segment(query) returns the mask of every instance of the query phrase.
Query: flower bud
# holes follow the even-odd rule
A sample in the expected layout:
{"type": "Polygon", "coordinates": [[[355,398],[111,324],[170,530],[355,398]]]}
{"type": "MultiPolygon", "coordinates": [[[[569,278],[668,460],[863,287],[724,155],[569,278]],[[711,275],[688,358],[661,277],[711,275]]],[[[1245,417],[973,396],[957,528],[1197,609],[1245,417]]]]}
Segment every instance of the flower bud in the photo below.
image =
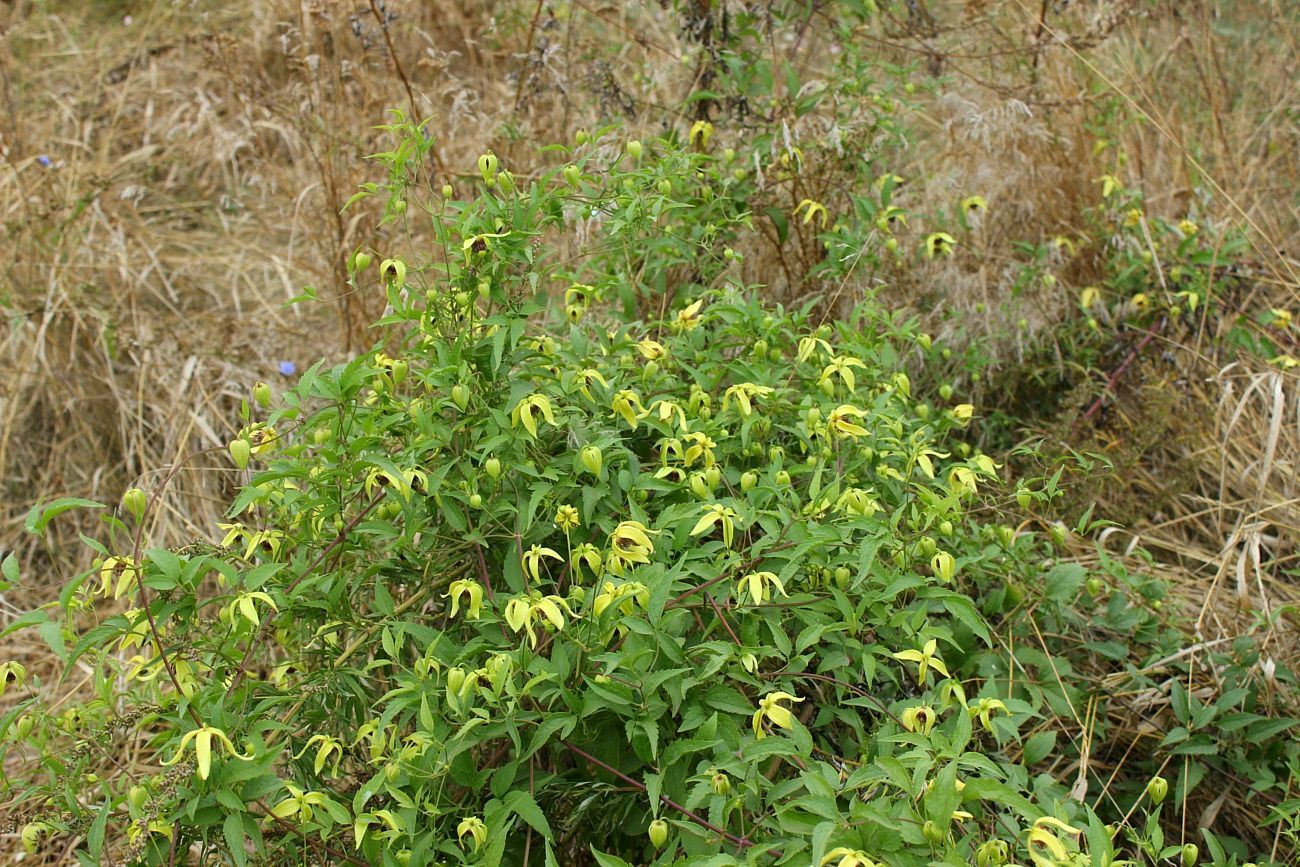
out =
{"type": "Polygon", "coordinates": [[[128,803],[133,812],[138,812],[142,810],[149,797],[149,793],[148,789],[140,785],[132,785],[128,791],[127,798],[128,803]]]}
{"type": "Polygon", "coordinates": [[[776,475],[776,483],[781,486],[789,486],[791,483],[791,477],[787,471],[781,470],[776,475]]]}
{"type": "Polygon", "coordinates": [[[251,447],[248,441],[242,437],[231,442],[228,447],[231,456],[236,467],[242,470],[246,468],[248,464],[251,451],[251,447]]]}
{"type": "Polygon", "coordinates": [[[917,344],[924,350],[930,350],[932,343],[932,339],[930,335],[926,333],[919,333],[915,339],[917,344]]]}
{"type": "Polygon", "coordinates": [[[15,725],[15,732],[18,739],[24,739],[30,734],[34,727],[34,722],[30,716],[24,715],[18,719],[15,725]]]}
{"type": "Polygon", "coordinates": [[[1094,577],[1087,579],[1085,586],[1089,595],[1094,597],[1100,595],[1104,589],[1104,585],[1100,578],[1094,577]]]}
{"type": "Polygon", "coordinates": [[[727,774],[720,772],[716,772],[711,779],[711,786],[712,790],[716,795],[723,796],[728,795],[731,789],[730,779],[727,774]]]}
{"type": "Polygon", "coordinates": [[[943,841],[945,835],[943,829],[936,823],[932,820],[927,820],[922,827],[923,834],[927,841],[936,846],[940,845],[943,841]]]}
{"type": "Polygon", "coordinates": [[[581,172],[577,166],[573,165],[568,165],[563,171],[563,176],[568,184],[575,189],[580,188],[581,178],[581,172]]]}
{"type": "Polygon", "coordinates": [[[497,184],[502,191],[508,194],[514,193],[515,187],[512,175],[507,171],[503,170],[497,174],[496,178],[497,184]]]}
{"type": "Polygon", "coordinates": [[[580,146],[587,144],[589,140],[589,135],[585,129],[579,129],[575,134],[575,143],[580,146]]]}
{"type": "Polygon", "coordinates": [[[409,370],[409,363],[402,359],[398,359],[393,362],[391,369],[391,376],[394,384],[401,384],[407,377],[409,370]]]}
{"type": "Polygon", "coordinates": [[[477,510],[482,507],[483,499],[479,493],[472,493],[469,498],[469,503],[470,507],[477,510]]]}
{"type": "Polygon", "coordinates": [[[1007,842],[1003,840],[990,840],[981,844],[976,851],[976,867],[1001,867],[1007,862],[1009,855],[1009,848],[1007,842]]]}
{"type": "Polygon", "coordinates": [[[470,390],[466,385],[457,383],[451,390],[451,394],[453,401],[459,409],[463,412],[467,409],[470,397],[470,390]]]}
{"type": "Polygon", "coordinates": [[[602,450],[596,446],[587,446],[581,450],[579,457],[582,465],[588,472],[594,476],[599,476],[601,472],[603,460],[602,450]]]}
{"type": "Polygon", "coordinates": [[[479,157],[477,163],[480,174],[485,183],[491,186],[499,167],[499,162],[496,156],[490,153],[485,153],[479,157]]]}
{"type": "Polygon", "coordinates": [[[656,819],[650,823],[648,831],[648,836],[652,844],[657,848],[661,848],[666,844],[669,833],[669,829],[667,823],[661,819],[656,819]]]}
{"type": "Polygon", "coordinates": [[[138,522],[142,520],[146,509],[147,499],[145,492],[138,488],[133,487],[124,492],[121,502],[124,509],[138,522]]]}
{"type": "Polygon", "coordinates": [[[756,473],[752,471],[747,471],[741,475],[740,483],[742,492],[748,492],[754,488],[758,481],[758,477],[756,473]]]}
{"type": "Polygon", "coordinates": [[[634,139],[628,141],[626,145],[626,150],[633,160],[637,160],[639,161],[643,153],[643,147],[640,141],[634,139]]]}
{"type": "Polygon", "coordinates": [[[721,481],[721,469],[716,465],[706,469],[704,473],[705,480],[710,489],[715,489],[721,481]]]}
{"type": "Polygon", "coordinates": [[[852,574],[850,569],[844,566],[836,567],[834,574],[835,583],[837,587],[842,590],[847,589],[852,574]]]}
{"type": "Polygon", "coordinates": [[[952,385],[945,383],[939,387],[939,394],[941,398],[946,401],[952,398],[954,390],[952,385]]]}
{"type": "Polygon", "coordinates": [[[493,457],[486,460],[484,464],[484,468],[490,478],[495,480],[499,479],[501,471],[501,464],[498,458],[493,457]]]}
{"type": "Polygon", "coordinates": [[[1197,845],[1192,843],[1187,843],[1182,847],[1181,854],[1181,861],[1182,867],[1196,867],[1199,861],[1199,849],[1197,845]]]}
{"type": "Polygon", "coordinates": [[[353,255],[352,268],[354,273],[364,271],[372,261],[372,256],[368,253],[364,251],[358,251],[353,255]]]}
{"type": "Polygon", "coordinates": [[[1146,788],[1146,793],[1154,805],[1158,805],[1164,800],[1168,792],[1168,781],[1159,775],[1151,779],[1146,788]]]}
{"type": "Polygon", "coordinates": [[[443,183],[441,190],[442,196],[447,199],[453,198],[454,190],[450,183],[443,183]]]}
{"type": "Polygon", "coordinates": [[[665,178],[660,180],[657,184],[657,189],[660,194],[664,196],[670,195],[672,191],[672,185],[671,181],[665,178]]]}
{"type": "Polygon", "coordinates": [[[688,481],[691,490],[699,499],[708,499],[710,496],[710,492],[703,474],[697,472],[691,474],[688,481]]]}

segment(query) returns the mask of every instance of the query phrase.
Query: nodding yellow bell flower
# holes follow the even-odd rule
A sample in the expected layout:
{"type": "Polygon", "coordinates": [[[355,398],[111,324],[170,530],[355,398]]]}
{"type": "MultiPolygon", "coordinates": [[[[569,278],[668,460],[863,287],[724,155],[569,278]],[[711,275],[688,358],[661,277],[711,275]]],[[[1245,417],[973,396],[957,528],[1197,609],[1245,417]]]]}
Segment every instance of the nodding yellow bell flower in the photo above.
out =
{"type": "Polygon", "coordinates": [[[667,423],[672,427],[672,420],[676,418],[677,426],[684,430],[689,426],[683,409],[676,402],[662,399],[651,404],[651,410],[657,409],[657,414],[661,422],[667,423]]]}
{"type": "Polygon", "coordinates": [[[278,612],[278,606],[269,594],[259,591],[242,593],[228,605],[227,610],[231,619],[238,613],[255,627],[259,627],[261,623],[255,602],[261,601],[273,610],[278,612]]]}
{"type": "Polygon", "coordinates": [[[1061,235],[1054,238],[1052,243],[1058,250],[1063,252],[1068,257],[1073,257],[1077,251],[1077,243],[1069,237],[1061,235]]]}
{"type": "Polygon", "coordinates": [[[969,420],[973,415],[974,409],[973,405],[966,403],[955,405],[950,411],[952,415],[956,420],[963,421],[969,420]]]}
{"type": "Polygon", "coordinates": [[[637,605],[644,609],[648,608],[650,600],[649,589],[642,582],[624,582],[617,585],[607,580],[602,586],[602,591],[594,601],[594,613],[599,617],[610,605],[617,605],[620,611],[627,616],[633,614],[637,605]]]}
{"type": "Polygon", "coordinates": [[[853,367],[866,368],[866,363],[856,358],[848,356],[832,357],[830,362],[823,370],[818,381],[819,388],[831,381],[832,377],[838,376],[851,393],[855,391],[856,381],[853,371],[853,367]]]}
{"type": "Polygon", "coordinates": [[[771,587],[775,587],[782,596],[788,596],[779,577],[771,571],[750,572],[739,580],[736,590],[736,597],[738,602],[743,602],[745,591],[748,590],[752,604],[759,604],[772,597],[771,587]]]}
{"type": "Polygon", "coordinates": [[[1102,185],[1102,198],[1109,198],[1113,193],[1122,188],[1122,184],[1116,176],[1112,175],[1104,175],[1095,180],[1102,185]]]}
{"type": "Polygon", "coordinates": [[[938,256],[951,256],[955,250],[956,240],[953,236],[945,232],[936,232],[927,236],[925,240],[925,250],[927,257],[932,259],[938,256]]]}
{"type": "Polygon", "coordinates": [[[828,417],[827,428],[832,435],[839,438],[854,438],[867,435],[868,431],[854,420],[868,415],[865,411],[844,403],[832,411],[828,417]]]}
{"type": "Polygon", "coordinates": [[[963,199],[961,203],[962,210],[969,214],[982,212],[987,210],[987,203],[983,196],[973,195],[963,199]]]}
{"type": "Polygon", "coordinates": [[[1134,307],[1138,310],[1146,310],[1150,305],[1150,297],[1145,293],[1137,293],[1131,299],[1134,307]]]}
{"type": "Polygon", "coordinates": [[[799,363],[803,363],[813,356],[814,352],[820,348],[828,357],[833,357],[833,350],[829,343],[824,339],[814,336],[810,336],[800,339],[796,358],[799,363]]]}
{"type": "Polygon", "coordinates": [[[858,488],[850,488],[846,489],[835,502],[835,511],[867,517],[883,509],[868,491],[858,488]]]}
{"type": "Polygon", "coordinates": [[[463,818],[457,827],[458,841],[462,841],[467,834],[472,838],[475,850],[481,849],[487,840],[488,829],[484,822],[477,815],[463,818]]]}
{"type": "Polygon", "coordinates": [[[620,417],[635,431],[639,420],[647,415],[639,395],[631,389],[623,389],[616,393],[611,402],[611,408],[614,415],[620,417]]]}
{"type": "Polygon", "coordinates": [[[928,706],[914,706],[904,709],[900,716],[900,720],[907,731],[928,736],[937,721],[937,715],[934,709],[928,706]]]}
{"type": "Polygon", "coordinates": [[[699,299],[689,305],[677,313],[673,323],[673,327],[675,331],[679,332],[692,330],[699,325],[700,319],[699,315],[703,304],[703,299],[699,299]]]}
{"type": "Polygon", "coordinates": [[[344,753],[342,742],[332,736],[317,734],[310,738],[299,753],[293,756],[294,760],[300,758],[315,744],[320,744],[315,756],[313,764],[314,773],[319,775],[333,754],[332,776],[337,776],[339,763],[344,753]]]}
{"type": "Polygon", "coordinates": [[[815,215],[820,214],[822,226],[824,229],[829,219],[827,209],[820,203],[806,198],[801,200],[794,210],[793,216],[798,217],[801,211],[805,213],[802,222],[805,225],[811,222],[815,215]]]}
{"type": "Polygon", "coordinates": [[[619,524],[610,538],[611,548],[623,562],[638,563],[649,563],[649,555],[654,552],[654,545],[650,535],[657,535],[659,531],[651,531],[638,521],[624,521],[619,524]]]}
{"type": "Polygon", "coordinates": [[[747,418],[753,413],[754,409],[753,403],[756,398],[765,397],[774,393],[775,389],[767,386],[763,386],[748,382],[743,382],[730,386],[724,393],[721,409],[725,412],[733,398],[736,402],[741,416],[747,418]]]}
{"type": "Polygon", "coordinates": [[[232,758],[242,761],[251,761],[254,757],[253,752],[246,755],[240,754],[224,731],[212,726],[203,726],[187,732],[182,739],[175,755],[170,759],[162,762],[162,766],[169,766],[177,763],[183,758],[188,745],[193,741],[198,772],[200,779],[206,780],[210,774],[213,742],[214,738],[232,758]]]}
{"type": "Polygon", "coordinates": [[[566,535],[572,530],[580,526],[580,517],[578,511],[574,506],[565,504],[558,507],[555,519],[555,523],[566,535]]]}
{"type": "Polygon", "coordinates": [[[588,284],[574,283],[568,287],[565,291],[564,297],[566,306],[572,305],[576,305],[584,307],[589,303],[591,297],[595,291],[594,287],[588,284]]]}
{"type": "Polygon", "coordinates": [[[999,711],[1005,714],[1009,711],[1002,701],[994,698],[987,697],[978,699],[967,708],[972,718],[978,719],[985,730],[991,732],[992,730],[991,721],[994,714],[999,711]]]}
{"type": "Polygon", "coordinates": [[[898,660],[917,663],[917,680],[919,684],[925,684],[928,671],[932,668],[945,677],[951,676],[937,653],[937,639],[929,639],[921,650],[908,650],[894,653],[893,657],[898,660]]]}
{"type": "Polygon", "coordinates": [[[688,134],[688,143],[693,145],[698,141],[699,145],[701,149],[707,149],[709,141],[713,133],[714,129],[713,125],[706,120],[701,119],[694,122],[688,134]]]}
{"type": "Polygon", "coordinates": [[[529,550],[524,553],[522,559],[525,573],[531,576],[534,581],[540,580],[540,565],[543,558],[548,558],[564,562],[564,558],[551,548],[538,545],[532,545],[529,550]]]}
{"type": "Polygon", "coordinates": [[[314,808],[322,807],[329,802],[327,796],[318,792],[308,792],[290,783],[284,783],[289,795],[273,806],[270,813],[272,817],[283,819],[296,817],[303,822],[310,822],[314,813],[314,808]]]}
{"type": "Polygon", "coordinates": [[[466,617],[471,620],[478,620],[481,614],[483,595],[483,587],[477,580],[467,579],[461,579],[450,583],[449,592],[443,596],[451,600],[450,616],[454,618],[458,614],[460,599],[463,595],[467,598],[467,604],[466,617]]]}
{"type": "Polygon", "coordinates": [[[846,847],[836,847],[828,852],[819,863],[819,867],[879,867],[878,863],[860,850],[853,850],[846,847]]]}
{"type": "Polygon", "coordinates": [[[578,575],[580,566],[584,566],[592,573],[593,577],[599,577],[603,571],[603,559],[599,551],[594,544],[588,542],[575,547],[571,553],[570,564],[576,578],[578,575]]]}
{"type": "Polygon", "coordinates": [[[1098,288],[1094,286],[1089,286],[1081,290],[1079,297],[1080,306],[1086,309],[1090,309],[1097,303],[1100,298],[1100,293],[1098,288]]]}
{"type": "Polygon", "coordinates": [[[517,426],[521,424],[531,437],[537,439],[537,421],[534,414],[539,413],[551,426],[558,426],[548,396],[541,394],[534,394],[520,400],[511,412],[512,425],[517,426]]]}
{"type": "Polygon", "coordinates": [[[1279,328],[1287,328],[1291,326],[1293,319],[1292,312],[1282,309],[1274,308],[1269,311],[1272,317],[1270,324],[1279,328]]]}
{"type": "Polygon", "coordinates": [[[730,549],[734,538],[735,522],[740,516],[731,508],[716,503],[705,506],[703,515],[697,522],[689,535],[694,536],[701,535],[712,530],[715,525],[722,525],[724,545],[730,549]]]}
{"type": "Polygon", "coordinates": [[[1138,226],[1143,221],[1144,215],[1143,211],[1139,208],[1132,208],[1125,212],[1125,217],[1123,223],[1124,227],[1131,228],[1138,226]]]}
{"type": "Polygon", "coordinates": [[[508,626],[516,633],[526,631],[531,648],[536,646],[536,636],[532,624],[540,618],[549,622],[557,632],[563,630],[566,624],[565,612],[571,617],[575,616],[565,599],[557,595],[544,595],[535,590],[528,594],[511,599],[506,605],[505,618],[508,626]]]}
{"type": "Polygon", "coordinates": [[[578,387],[580,392],[589,400],[595,400],[590,391],[591,382],[597,382],[603,387],[608,389],[608,383],[604,377],[596,370],[592,369],[584,369],[578,375],[579,383],[578,387]]]}
{"type": "Polygon", "coordinates": [[[1289,370],[1300,366],[1300,360],[1288,354],[1282,354],[1271,359],[1269,363],[1282,369],[1289,370]]]}
{"type": "Polygon", "coordinates": [[[643,358],[649,361],[656,361],[660,360],[666,356],[668,351],[660,342],[648,338],[642,340],[635,344],[636,348],[643,358]]]}
{"type": "Polygon", "coordinates": [[[11,683],[20,688],[25,684],[27,673],[25,666],[17,661],[8,661],[0,665],[0,696],[2,696],[7,688],[11,683]]]}
{"type": "Polygon", "coordinates": [[[752,727],[756,737],[760,739],[767,735],[763,722],[768,722],[777,727],[789,730],[793,728],[794,718],[790,710],[780,703],[785,702],[799,703],[805,699],[783,691],[776,691],[769,694],[760,699],[758,707],[752,718],[752,727]]]}
{"type": "Polygon", "coordinates": [[[692,466],[697,460],[703,460],[703,464],[706,469],[714,466],[715,460],[714,450],[718,444],[706,434],[699,431],[685,434],[684,439],[692,443],[686,449],[682,458],[684,464],[688,467],[692,466]]]}
{"type": "Polygon", "coordinates": [[[107,597],[111,588],[114,600],[119,598],[130,589],[135,582],[140,568],[138,563],[129,557],[109,556],[99,566],[100,587],[99,594],[107,597]]]}
{"type": "Polygon", "coordinates": [[[1068,853],[1064,845],[1051,828],[1073,837],[1079,836],[1083,832],[1053,817],[1045,816],[1036,820],[1028,833],[1028,841],[1031,854],[1037,863],[1038,858],[1035,852],[1035,847],[1040,847],[1047,850],[1053,860],[1049,863],[1053,864],[1066,861],[1068,857],[1068,853]]]}

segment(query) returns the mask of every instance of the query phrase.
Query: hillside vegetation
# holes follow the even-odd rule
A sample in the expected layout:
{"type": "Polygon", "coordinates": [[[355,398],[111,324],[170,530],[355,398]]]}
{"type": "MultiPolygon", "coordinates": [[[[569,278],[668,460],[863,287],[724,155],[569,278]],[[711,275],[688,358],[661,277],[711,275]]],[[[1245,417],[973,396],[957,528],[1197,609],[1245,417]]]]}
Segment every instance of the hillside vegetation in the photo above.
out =
{"type": "Polygon", "coordinates": [[[1,9],[5,233],[0,545],[3,849],[25,864],[809,864],[843,867],[1294,864],[1300,850],[1300,701],[1296,681],[1300,323],[1297,58],[1300,10],[1272,1],[1095,3],[673,0],[669,2],[17,3],[1,9]]]}

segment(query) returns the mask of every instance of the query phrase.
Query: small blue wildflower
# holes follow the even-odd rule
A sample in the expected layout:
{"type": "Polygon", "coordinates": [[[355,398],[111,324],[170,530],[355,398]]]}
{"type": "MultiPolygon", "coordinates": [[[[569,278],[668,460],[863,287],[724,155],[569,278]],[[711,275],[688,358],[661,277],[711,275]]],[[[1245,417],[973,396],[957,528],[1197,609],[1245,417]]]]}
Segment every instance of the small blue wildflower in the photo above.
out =
{"type": "Polygon", "coordinates": [[[48,155],[42,154],[36,157],[37,162],[42,166],[49,169],[52,165],[52,160],[48,155]]]}
{"type": "Polygon", "coordinates": [[[280,374],[287,377],[295,374],[297,369],[295,363],[291,361],[281,361],[279,364],[279,370],[280,374]]]}

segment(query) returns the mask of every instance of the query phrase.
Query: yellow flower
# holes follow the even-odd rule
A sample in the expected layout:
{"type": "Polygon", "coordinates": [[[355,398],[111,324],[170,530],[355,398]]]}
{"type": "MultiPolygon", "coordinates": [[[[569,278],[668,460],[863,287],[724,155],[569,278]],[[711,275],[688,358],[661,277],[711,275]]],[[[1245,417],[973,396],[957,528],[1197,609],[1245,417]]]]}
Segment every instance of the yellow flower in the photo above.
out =
{"type": "Polygon", "coordinates": [[[846,847],[836,847],[826,854],[820,862],[819,867],[826,867],[830,865],[834,867],[878,867],[877,863],[860,850],[852,850],[846,847]]]}
{"type": "Polygon", "coordinates": [[[451,599],[451,608],[450,615],[453,619],[458,613],[461,596],[467,597],[467,619],[477,620],[481,614],[483,594],[483,587],[477,580],[461,579],[450,583],[449,592],[443,597],[451,599]]]}
{"type": "Polygon", "coordinates": [[[555,522],[560,529],[567,534],[572,530],[580,526],[580,518],[577,509],[571,505],[561,505],[557,510],[555,522]]]}
{"type": "Polygon", "coordinates": [[[686,433],[684,439],[692,443],[686,450],[682,458],[685,465],[689,467],[698,459],[702,458],[706,469],[714,465],[715,459],[713,450],[717,445],[708,435],[701,432],[686,433]]]}
{"type": "Polygon", "coordinates": [[[308,751],[314,743],[320,744],[313,762],[314,773],[319,775],[333,753],[334,757],[333,774],[337,775],[338,765],[344,754],[343,745],[338,739],[322,734],[317,734],[310,738],[299,753],[292,757],[297,760],[308,751]]]}
{"type": "Polygon", "coordinates": [[[100,587],[100,595],[107,596],[111,587],[114,599],[120,598],[134,583],[140,567],[137,562],[128,557],[111,556],[105,559],[99,567],[100,587]]]}
{"type": "Polygon", "coordinates": [[[928,258],[933,258],[940,255],[949,256],[953,254],[957,242],[950,234],[943,232],[937,232],[929,235],[925,240],[925,250],[928,258]]]}
{"type": "Polygon", "coordinates": [[[643,358],[649,361],[658,361],[667,355],[667,350],[660,342],[650,339],[644,339],[636,344],[636,348],[643,358]]]}
{"type": "Polygon", "coordinates": [[[540,564],[544,557],[553,559],[563,562],[564,558],[551,548],[533,544],[528,551],[523,554],[523,564],[525,572],[530,575],[534,581],[540,580],[540,564]]]}
{"type": "Polygon", "coordinates": [[[1291,355],[1283,354],[1271,359],[1269,363],[1285,370],[1290,370],[1300,365],[1300,360],[1291,355]]]}
{"type": "Polygon", "coordinates": [[[602,387],[608,389],[608,383],[605,379],[597,370],[591,369],[584,369],[578,375],[580,383],[579,388],[580,392],[589,400],[595,400],[590,391],[590,386],[592,382],[599,382],[602,387]]]}
{"type": "Polygon", "coordinates": [[[945,677],[950,677],[949,672],[937,653],[937,643],[936,639],[930,639],[924,646],[923,650],[908,650],[894,653],[893,657],[901,661],[908,661],[917,663],[918,667],[917,676],[918,683],[924,684],[927,673],[931,667],[945,677]]]}
{"type": "Polygon", "coordinates": [[[825,227],[829,217],[825,205],[806,198],[801,200],[794,210],[793,215],[797,217],[801,211],[805,211],[802,223],[807,224],[811,222],[815,215],[820,214],[822,227],[825,227]]]}
{"type": "Polygon", "coordinates": [[[962,210],[968,213],[977,213],[987,210],[987,201],[981,196],[977,195],[973,195],[963,199],[961,203],[962,210]]]}
{"type": "Polygon", "coordinates": [[[814,336],[810,336],[800,339],[797,355],[797,361],[800,363],[807,361],[818,348],[822,349],[829,356],[833,356],[833,351],[829,343],[824,339],[814,336]]]}
{"type": "Polygon", "coordinates": [[[699,299],[677,313],[674,323],[674,330],[679,332],[691,330],[698,326],[700,320],[699,316],[703,303],[703,299],[699,299]]]}
{"type": "Polygon", "coordinates": [[[1178,224],[1179,231],[1186,237],[1193,237],[1199,232],[1199,226],[1195,222],[1188,219],[1183,219],[1178,224]]]}
{"type": "Polygon", "coordinates": [[[467,834],[473,839],[475,851],[482,848],[487,839],[488,828],[478,816],[471,816],[463,819],[457,826],[458,841],[462,841],[467,834]]]}
{"type": "Polygon", "coordinates": [[[563,613],[574,616],[566,600],[557,595],[543,595],[536,590],[525,596],[515,597],[506,604],[505,617],[508,626],[515,632],[526,631],[531,646],[536,647],[536,637],[532,625],[539,618],[546,620],[558,631],[562,631],[566,623],[563,613]]]}
{"type": "Polygon", "coordinates": [[[203,726],[184,734],[176,754],[171,759],[162,762],[163,767],[175,764],[181,760],[189,743],[194,740],[197,768],[200,779],[206,780],[210,774],[212,754],[212,742],[215,737],[233,759],[248,761],[254,758],[252,752],[246,756],[238,753],[230,739],[221,729],[210,726],[203,726]]]}
{"type": "Polygon", "coordinates": [[[964,403],[954,406],[951,410],[952,416],[956,419],[962,421],[968,420],[973,416],[974,407],[970,404],[964,403]]]}
{"type": "Polygon", "coordinates": [[[238,612],[255,627],[261,626],[255,603],[257,601],[263,602],[274,611],[278,611],[278,607],[272,598],[267,593],[258,591],[241,594],[227,606],[227,610],[232,618],[238,612]]]}
{"type": "Polygon", "coordinates": [[[627,564],[645,564],[650,562],[648,557],[655,551],[650,535],[657,535],[657,531],[651,531],[638,521],[624,521],[618,525],[610,538],[611,548],[607,564],[613,574],[621,574],[627,564]]]}
{"type": "Polygon", "coordinates": [[[753,604],[760,604],[772,595],[769,585],[774,586],[781,595],[788,597],[782,583],[776,574],[769,571],[747,573],[737,584],[736,595],[738,601],[743,601],[744,594],[747,588],[753,604]]]}
{"type": "Polygon", "coordinates": [[[852,419],[863,418],[868,413],[845,403],[832,411],[828,418],[828,429],[834,435],[840,437],[857,437],[866,435],[868,431],[852,419]]]}
{"type": "Polygon", "coordinates": [[[535,394],[520,400],[511,413],[512,425],[522,424],[526,431],[535,439],[537,435],[537,422],[533,414],[539,412],[551,426],[557,426],[549,399],[546,395],[535,394]]]}
{"type": "Polygon", "coordinates": [[[955,560],[952,555],[944,551],[937,551],[931,559],[931,567],[935,576],[945,583],[951,583],[956,573],[956,567],[955,560]]]}
{"type": "Polygon", "coordinates": [[[12,682],[19,689],[24,685],[27,675],[26,667],[21,663],[11,660],[0,665],[0,697],[12,682]]]}
{"type": "Polygon", "coordinates": [[[705,514],[699,520],[689,535],[696,536],[711,531],[714,526],[718,524],[722,525],[724,543],[727,548],[731,548],[734,537],[734,521],[740,517],[732,508],[723,506],[715,503],[704,507],[705,514]]]}
{"type": "Polygon", "coordinates": [[[576,576],[580,567],[585,565],[594,576],[599,577],[603,570],[602,566],[603,560],[597,547],[589,542],[584,543],[573,549],[570,562],[576,576]]]}
{"type": "Polygon", "coordinates": [[[1121,182],[1113,175],[1104,175],[1096,180],[1102,185],[1102,194],[1103,198],[1108,198],[1117,190],[1122,188],[1121,182]]]}
{"type": "Polygon", "coordinates": [[[906,708],[901,714],[900,719],[904,728],[908,731],[928,736],[936,723],[937,715],[933,708],[928,706],[915,706],[906,708]]]}
{"type": "Polygon", "coordinates": [[[1131,208],[1125,214],[1125,218],[1123,222],[1124,227],[1131,228],[1138,226],[1142,221],[1144,217],[1143,211],[1139,208],[1131,208]]]}
{"type": "Polygon", "coordinates": [[[290,783],[284,783],[290,795],[276,804],[271,810],[271,816],[283,819],[291,817],[297,817],[303,822],[311,821],[315,807],[321,807],[328,803],[328,797],[318,792],[308,792],[290,783]]]}
{"type": "Polygon", "coordinates": [[[768,396],[775,392],[773,388],[752,383],[744,382],[729,387],[724,393],[722,404],[723,412],[727,409],[731,400],[735,398],[741,417],[747,417],[753,413],[753,402],[755,398],[768,396]]]}
{"type": "Polygon", "coordinates": [[[835,504],[836,511],[855,514],[866,517],[883,509],[868,492],[859,488],[848,488],[840,495],[835,504]]]}
{"type": "Polygon", "coordinates": [[[694,122],[688,134],[688,144],[695,144],[697,140],[701,149],[707,149],[709,140],[710,139],[714,129],[713,125],[707,121],[702,119],[694,122]]]}
{"type": "Polygon", "coordinates": [[[1045,816],[1036,820],[1028,834],[1030,852],[1036,863],[1053,865],[1068,860],[1068,853],[1064,845],[1055,833],[1048,828],[1058,830],[1073,837],[1080,835],[1082,831],[1052,817],[1045,816]],[[1035,850],[1035,846],[1045,849],[1050,853],[1052,860],[1043,859],[1035,850]]]}
{"type": "Polygon", "coordinates": [[[626,615],[631,615],[638,604],[643,610],[648,607],[650,599],[649,589],[642,582],[624,582],[617,585],[607,580],[602,587],[602,592],[598,594],[594,602],[594,612],[598,617],[611,605],[617,604],[621,612],[626,615]]]}
{"type": "Polygon", "coordinates": [[[992,731],[991,722],[992,715],[999,710],[1005,714],[1008,710],[1003,702],[997,699],[987,697],[979,699],[967,709],[972,718],[977,718],[986,731],[992,731]]]}
{"type": "Polygon", "coordinates": [[[652,403],[651,408],[654,409],[657,407],[657,413],[661,422],[668,423],[671,428],[671,420],[675,417],[677,421],[677,426],[684,430],[689,427],[683,410],[676,402],[667,400],[660,400],[652,403]]]}
{"type": "Polygon", "coordinates": [[[623,418],[632,429],[636,429],[639,419],[644,417],[647,413],[643,406],[639,395],[631,389],[623,389],[615,394],[610,405],[614,414],[623,418]]]}
{"type": "Polygon", "coordinates": [[[765,720],[775,726],[789,730],[793,728],[794,717],[789,709],[781,705],[781,702],[802,702],[804,699],[782,691],[778,691],[769,694],[760,699],[759,705],[752,718],[752,725],[756,738],[762,738],[767,735],[763,725],[765,720]]]}
{"type": "Polygon", "coordinates": [[[855,377],[852,370],[853,367],[865,368],[866,364],[857,358],[842,356],[832,359],[824,369],[818,381],[819,388],[830,381],[832,377],[838,376],[851,393],[856,387],[855,377]]]}
{"type": "Polygon", "coordinates": [[[1279,328],[1288,328],[1292,323],[1293,317],[1290,311],[1275,308],[1270,310],[1272,317],[1270,324],[1279,328]]]}

